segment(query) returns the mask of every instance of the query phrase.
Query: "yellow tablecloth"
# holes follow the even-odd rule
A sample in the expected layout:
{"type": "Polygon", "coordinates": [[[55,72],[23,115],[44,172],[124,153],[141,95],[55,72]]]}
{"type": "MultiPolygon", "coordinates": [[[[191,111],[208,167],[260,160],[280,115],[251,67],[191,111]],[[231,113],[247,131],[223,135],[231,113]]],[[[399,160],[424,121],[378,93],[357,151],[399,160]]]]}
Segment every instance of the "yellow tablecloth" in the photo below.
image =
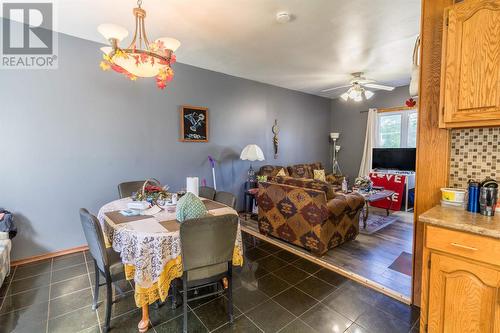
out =
{"type": "MultiPolygon", "coordinates": [[[[169,289],[172,281],[177,278],[181,278],[183,274],[182,259],[180,255],[167,263],[157,282],[155,282],[150,288],[142,288],[136,285],[135,288],[135,299],[137,307],[141,307],[144,305],[152,304],[158,300],[164,301],[168,296],[169,289]]],[[[243,261],[242,250],[236,245],[233,254],[233,266],[243,266],[243,261]]],[[[135,275],[135,266],[125,264],[125,275],[128,280],[133,280],[135,275]]]]}

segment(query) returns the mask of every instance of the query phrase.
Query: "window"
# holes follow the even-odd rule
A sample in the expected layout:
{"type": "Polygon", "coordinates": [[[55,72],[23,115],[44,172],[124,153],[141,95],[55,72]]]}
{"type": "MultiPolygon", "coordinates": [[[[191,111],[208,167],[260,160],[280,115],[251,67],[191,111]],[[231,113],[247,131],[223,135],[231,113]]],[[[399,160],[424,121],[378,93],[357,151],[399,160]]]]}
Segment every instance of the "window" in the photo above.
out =
{"type": "Polygon", "coordinates": [[[410,111],[387,112],[378,114],[377,133],[377,141],[376,146],[379,148],[416,148],[417,120],[418,118],[416,110],[408,110],[410,111]]]}

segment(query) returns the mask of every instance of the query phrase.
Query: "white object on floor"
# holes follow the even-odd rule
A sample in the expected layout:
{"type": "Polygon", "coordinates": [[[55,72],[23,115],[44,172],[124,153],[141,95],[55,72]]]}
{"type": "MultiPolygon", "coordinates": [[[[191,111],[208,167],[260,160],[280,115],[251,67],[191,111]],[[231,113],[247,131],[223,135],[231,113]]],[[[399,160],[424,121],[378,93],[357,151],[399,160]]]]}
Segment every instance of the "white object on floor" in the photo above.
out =
{"type": "Polygon", "coordinates": [[[194,194],[198,197],[199,195],[199,178],[197,177],[187,177],[186,180],[186,192],[190,192],[194,194]]]}
{"type": "Polygon", "coordinates": [[[12,243],[7,232],[0,232],[0,286],[1,286],[6,276],[8,276],[10,272],[10,255],[12,243]]]}

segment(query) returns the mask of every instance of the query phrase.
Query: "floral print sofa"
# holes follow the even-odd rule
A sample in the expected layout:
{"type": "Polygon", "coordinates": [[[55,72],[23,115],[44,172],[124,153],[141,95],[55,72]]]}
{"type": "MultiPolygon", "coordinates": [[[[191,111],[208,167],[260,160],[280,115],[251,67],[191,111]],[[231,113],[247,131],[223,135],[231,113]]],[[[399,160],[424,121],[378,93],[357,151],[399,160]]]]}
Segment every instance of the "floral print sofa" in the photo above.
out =
{"type": "Polygon", "coordinates": [[[263,234],[270,235],[290,243],[304,248],[319,256],[322,255],[330,249],[348,241],[355,239],[359,232],[359,216],[364,204],[364,198],[356,193],[346,194],[335,192],[334,187],[329,183],[313,179],[286,177],[277,177],[269,176],[267,181],[259,183],[259,191],[257,197],[257,202],[259,207],[258,220],[259,231],[263,234]]]}

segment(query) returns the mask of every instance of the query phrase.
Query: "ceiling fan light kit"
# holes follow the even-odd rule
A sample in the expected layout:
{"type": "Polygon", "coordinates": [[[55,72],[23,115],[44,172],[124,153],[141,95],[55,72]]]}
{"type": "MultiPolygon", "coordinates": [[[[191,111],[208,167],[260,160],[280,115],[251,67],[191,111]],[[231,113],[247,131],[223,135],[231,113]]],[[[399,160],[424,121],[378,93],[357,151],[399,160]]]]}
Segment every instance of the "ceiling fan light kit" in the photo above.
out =
{"type": "Polygon", "coordinates": [[[176,60],[174,52],[178,49],[181,43],[176,39],[168,37],[163,37],[150,42],[146,34],[144,21],[146,16],[146,11],[141,8],[142,0],[137,0],[137,7],[132,10],[135,17],[135,31],[130,45],[126,48],[120,48],[119,43],[129,35],[127,29],[118,25],[108,23],[99,25],[97,29],[100,34],[108,40],[111,46],[100,48],[104,54],[103,59],[100,64],[101,69],[106,70],[111,69],[126,76],[131,80],[135,80],[139,77],[156,77],[157,88],[164,89],[174,76],[174,72],[171,66],[176,60]]]}
{"type": "Polygon", "coordinates": [[[364,100],[369,100],[374,96],[374,92],[366,89],[367,88],[378,89],[388,91],[394,90],[394,87],[374,83],[373,84],[374,80],[367,79],[364,77],[362,72],[351,73],[352,77],[349,84],[337,87],[322,90],[322,92],[328,92],[339,89],[349,87],[349,89],[344,93],[340,95],[340,98],[345,101],[347,101],[350,99],[356,102],[360,102],[364,100]]]}

